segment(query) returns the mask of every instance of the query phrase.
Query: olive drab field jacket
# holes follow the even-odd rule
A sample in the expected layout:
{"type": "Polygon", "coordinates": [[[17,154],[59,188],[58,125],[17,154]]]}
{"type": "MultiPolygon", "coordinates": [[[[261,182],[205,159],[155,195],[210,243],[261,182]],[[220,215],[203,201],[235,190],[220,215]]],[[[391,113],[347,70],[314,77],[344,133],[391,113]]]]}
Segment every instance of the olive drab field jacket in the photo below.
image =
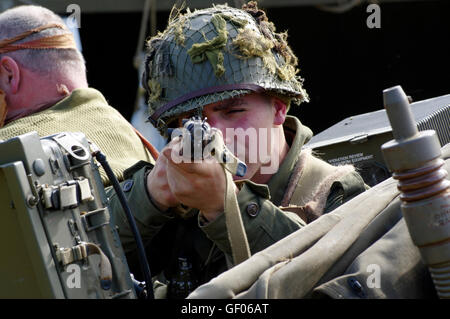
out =
{"type": "MultiPolygon", "coordinates": [[[[431,277],[427,268],[421,260],[419,249],[413,244],[401,212],[396,180],[389,178],[334,210],[251,257],[247,260],[196,289],[188,298],[362,298],[438,298],[431,277]],[[237,275],[241,280],[233,280],[237,275]]],[[[445,169],[450,172],[450,143],[442,148],[442,156],[445,160],[445,169]]]]}
{"type": "MultiPolygon", "coordinates": [[[[301,151],[302,146],[311,138],[312,132],[295,118],[288,115],[284,127],[290,150],[278,170],[272,177],[267,185],[257,184],[247,180],[238,183],[240,188],[237,199],[252,255],[262,250],[302,228],[309,222],[321,215],[330,211],[367,189],[361,177],[352,167],[338,168],[317,159],[307,151],[301,151]]],[[[188,256],[192,262],[199,284],[205,283],[230,267],[231,249],[227,233],[224,214],[208,224],[203,224],[198,215],[198,211],[193,209],[181,217],[172,210],[162,212],[157,209],[147,194],[145,178],[152,166],[142,162],[127,171],[122,186],[145,244],[152,274],[164,273],[164,278],[169,279],[173,274],[173,269],[177,261],[177,256],[188,256]]],[[[110,208],[118,227],[119,234],[129,262],[131,271],[139,278],[139,267],[135,266],[136,256],[134,239],[114,190],[110,187],[107,191],[110,201],[110,208]]]]}

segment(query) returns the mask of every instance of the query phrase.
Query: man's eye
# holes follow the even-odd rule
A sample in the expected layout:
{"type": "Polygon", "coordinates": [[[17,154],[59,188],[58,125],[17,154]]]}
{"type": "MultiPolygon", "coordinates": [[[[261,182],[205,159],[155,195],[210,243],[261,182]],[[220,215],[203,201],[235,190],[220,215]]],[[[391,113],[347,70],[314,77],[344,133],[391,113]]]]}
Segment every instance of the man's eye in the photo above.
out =
{"type": "Polygon", "coordinates": [[[228,114],[235,113],[239,113],[244,111],[244,109],[231,109],[233,110],[229,110],[225,113],[228,114]]]}

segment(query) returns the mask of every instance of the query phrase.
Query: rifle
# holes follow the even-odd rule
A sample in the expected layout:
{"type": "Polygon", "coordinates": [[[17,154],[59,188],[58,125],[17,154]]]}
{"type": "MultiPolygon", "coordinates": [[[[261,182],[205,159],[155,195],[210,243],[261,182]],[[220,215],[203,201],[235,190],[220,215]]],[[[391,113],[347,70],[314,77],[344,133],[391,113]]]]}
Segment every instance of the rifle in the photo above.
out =
{"type": "Polygon", "coordinates": [[[210,155],[216,159],[221,164],[233,175],[241,177],[245,175],[247,168],[246,164],[237,158],[228,148],[225,144],[220,130],[210,126],[206,121],[199,116],[196,115],[190,118],[182,120],[183,127],[180,129],[168,129],[168,132],[172,139],[181,135],[183,146],[180,156],[184,154],[186,159],[188,158],[193,161],[201,160],[210,155]]]}
{"type": "Polygon", "coordinates": [[[250,251],[237,200],[236,195],[232,186],[233,181],[232,174],[241,177],[245,175],[247,168],[246,164],[241,161],[228,149],[223,140],[221,131],[209,125],[206,120],[197,115],[182,121],[183,127],[182,129],[168,131],[172,138],[181,136],[183,146],[181,155],[190,160],[196,161],[201,160],[211,155],[222,165],[226,179],[226,185],[224,205],[224,209],[228,235],[232,250],[234,265],[238,264],[250,257],[250,251]]]}

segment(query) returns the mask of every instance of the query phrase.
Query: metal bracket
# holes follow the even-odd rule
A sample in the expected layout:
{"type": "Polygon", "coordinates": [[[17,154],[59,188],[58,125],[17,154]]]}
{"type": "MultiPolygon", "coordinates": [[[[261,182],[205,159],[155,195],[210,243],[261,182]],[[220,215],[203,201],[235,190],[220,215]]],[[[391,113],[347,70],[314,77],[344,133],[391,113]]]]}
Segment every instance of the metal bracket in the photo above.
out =
{"type": "Polygon", "coordinates": [[[81,214],[81,219],[86,231],[87,232],[91,231],[109,224],[109,219],[106,213],[106,208],[102,208],[86,213],[82,215],[81,214]],[[90,221],[91,218],[99,213],[103,213],[103,217],[104,222],[94,225],[90,221]]]}
{"type": "Polygon", "coordinates": [[[73,157],[81,161],[86,160],[89,158],[89,153],[87,149],[72,136],[65,133],[61,133],[57,135],[52,137],[53,139],[73,157]]]}

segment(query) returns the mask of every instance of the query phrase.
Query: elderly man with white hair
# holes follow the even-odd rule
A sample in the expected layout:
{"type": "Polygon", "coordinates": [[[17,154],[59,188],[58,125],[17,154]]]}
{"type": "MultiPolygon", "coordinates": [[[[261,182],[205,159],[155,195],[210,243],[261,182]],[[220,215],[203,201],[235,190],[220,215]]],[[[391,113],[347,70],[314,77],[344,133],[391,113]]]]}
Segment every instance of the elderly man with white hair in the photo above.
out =
{"type": "MultiPolygon", "coordinates": [[[[32,131],[37,131],[39,135],[43,136],[65,131],[82,131],[88,138],[99,146],[107,156],[115,174],[122,180],[124,170],[139,161],[153,162],[152,154],[155,150],[131,125],[117,110],[110,106],[100,92],[88,87],[84,57],[76,47],[72,35],[60,17],[48,9],[38,6],[19,6],[0,13],[0,139],[6,139],[32,131]]],[[[103,182],[107,183],[107,176],[101,171],[103,182]]]]}

